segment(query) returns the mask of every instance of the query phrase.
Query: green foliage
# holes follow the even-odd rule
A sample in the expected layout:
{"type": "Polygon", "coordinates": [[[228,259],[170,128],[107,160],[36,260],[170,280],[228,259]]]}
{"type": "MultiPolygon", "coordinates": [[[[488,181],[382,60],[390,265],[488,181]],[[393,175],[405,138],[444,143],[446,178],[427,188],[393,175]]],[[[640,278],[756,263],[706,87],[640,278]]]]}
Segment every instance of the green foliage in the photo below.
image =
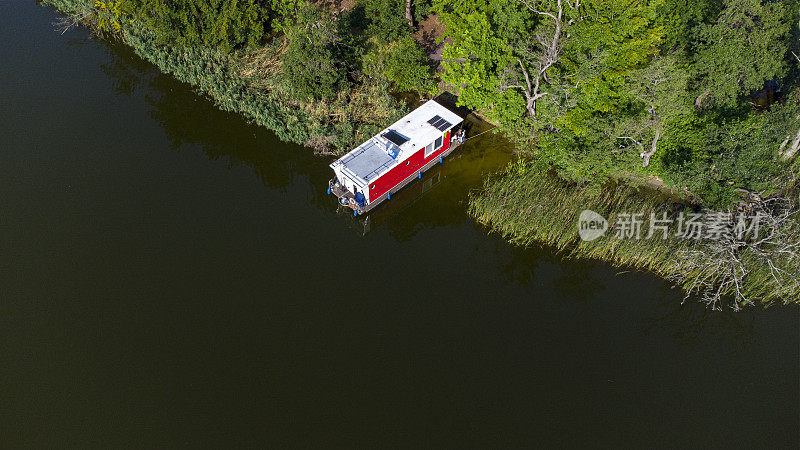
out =
{"type": "Polygon", "coordinates": [[[415,22],[419,22],[423,20],[429,16],[431,13],[432,0],[413,0],[412,9],[413,15],[415,22]]]}
{"type": "Polygon", "coordinates": [[[697,44],[695,37],[697,27],[719,14],[722,4],[720,0],[664,0],[657,8],[658,21],[659,25],[665,28],[663,49],[668,52],[674,52],[686,58],[690,57],[696,50],[697,44]]]}
{"type": "Polygon", "coordinates": [[[739,96],[754,90],[761,89],[766,81],[778,79],[786,75],[788,39],[792,26],[790,22],[793,11],[788,7],[788,2],[778,1],[746,0],[726,0],[722,11],[714,23],[697,26],[697,47],[696,68],[701,76],[702,84],[711,91],[713,97],[726,107],[734,105],[739,96]]]}
{"type": "Polygon", "coordinates": [[[310,6],[304,8],[298,15],[297,24],[287,34],[290,41],[288,48],[282,57],[283,71],[294,93],[300,97],[310,97],[316,99],[331,99],[347,84],[346,75],[346,65],[342,58],[341,39],[332,18],[318,8],[310,6]]]}
{"type": "Polygon", "coordinates": [[[800,126],[800,119],[797,112],[800,108],[800,89],[794,89],[782,103],[773,104],[768,111],[740,116],[706,115],[702,118],[692,115],[681,116],[670,122],[667,131],[670,137],[661,145],[661,152],[654,164],[656,173],[672,184],[698,194],[710,205],[716,207],[726,207],[739,199],[738,189],[757,192],[767,195],[789,188],[792,182],[788,163],[779,157],[778,150],[783,140],[790,136],[795,136],[800,126]]]}
{"type": "Polygon", "coordinates": [[[237,50],[256,47],[264,34],[266,23],[265,10],[254,0],[196,0],[184,1],[162,0],[123,0],[127,5],[127,9],[133,11],[133,18],[157,36],[159,44],[180,46],[214,48],[227,53],[237,50]]]}
{"type": "Polygon", "coordinates": [[[82,17],[85,15],[90,13],[94,5],[94,0],[42,0],[43,4],[51,6],[63,13],[75,17],[82,17]]]}
{"type": "Polygon", "coordinates": [[[408,34],[412,31],[409,27],[405,14],[405,0],[368,0],[357,3],[364,8],[366,16],[369,21],[367,29],[367,33],[377,39],[379,43],[386,44],[408,34]]]}
{"type": "Polygon", "coordinates": [[[596,131],[591,129],[595,115],[617,114],[635,100],[629,96],[629,84],[636,70],[645,67],[658,50],[658,45],[662,40],[663,28],[654,25],[655,11],[654,2],[640,1],[604,1],[586,1],[586,11],[594,20],[579,20],[570,31],[575,36],[567,41],[560,71],[568,76],[569,82],[578,86],[569,94],[576,98],[576,104],[556,122],[579,136],[596,131]]]}
{"type": "Polygon", "coordinates": [[[303,16],[308,14],[307,9],[316,4],[318,8],[320,2],[316,2],[308,0],[253,0],[262,6],[269,21],[269,26],[272,36],[286,32],[291,33],[292,28],[298,25],[303,18],[303,16]]]}
{"type": "MultiPolygon", "coordinates": [[[[509,1],[505,0],[480,0],[469,4],[455,0],[434,0],[433,9],[445,24],[452,44],[445,48],[442,79],[459,92],[459,103],[480,110],[494,120],[529,153],[555,166],[562,177],[583,183],[640,172],[657,176],[672,186],[687,189],[713,205],[735,201],[737,189],[774,190],[784,167],[778,157],[778,147],[787,134],[793,133],[791,121],[774,119],[783,106],[774,105],[765,113],[752,107],[750,95],[777,80],[783,95],[793,91],[800,77],[797,64],[789,50],[800,45],[797,2],[748,0],[584,0],[579,8],[571,8],[576,3],[554,0],[509,1]],[[526,100],[536,95],[535,102],[526,110],[526,100]]],[[[773,94],[764,104],[772,104],[782,94],[773,94]]]]}
{"type": "Polygon", "coordinates": [[[435,0],[432,9],[437,12],[446,29],[446,35],[453,43],[444,48],[442,80],[458,91],[460,104],[484,111],[493,119],[506,124],[512,124],[519,120],[524,109],[524,102],[519,92],[504,88],[504,76],[507,70],[515,70],[516,63],[513,42],[533,33],[533,18],[521,2],[509,0],[481,0],[474,2],[466,2],[455,0],[435,0]]]}
{"type": "Polygon", "coordinates": [[[618,167],[620,162],[633,160],[630,155],[619,151],[617,138],[608,134],[616,126],[615,118],[629,113],[628,122],[641,115],[642,102],[631,94],[638,80],[635,76],[658,52],[664,29],[655,24],[657,2],[604,0],[585,1],[580,9],[573,10],[563,1],[559,26],[554,19],[559,13],[557,1],[528,2],[536,11],[529,9],[522,2],[504,1],[485,1],[467,4],[453,0],[438,0],[433,4],[446,26],[453,43],[445,49],[442,80],[458,89],[460,103],[485,112],[525,145],[533,145],[539,155],[546,155],[571,179],[587,179],[600,176],[618,167]],[[539,89],[542,95],[535,107],[535,118],[525,111],[526,97],[534,95],[528,82],[541,70],[539,89]],[[546,46],[556,38],[558,54],[548,53],[546,46]],[[541,62],[551,57],[555,62],[548,67],[541,62]]]}
{"type": "Polygon", "coordinates": [[[102,32],[108,32],[119,33],[121,30],[122,16],[129,12],[126,8],[127,4],[123,0],[115,1],[111,1],[95,0],[94,5],[94,17],[97,25],[97,29],[102,32]]]}
{"type": "Polygon", "coordinates": [[[665,125],[665,134],[670,137],[665,139],[661,145],[657,160],[663,169],[676,171],[693,162],[698,162],[704,165],[708,163],[710,156],[706,150],[707,145],[719,140],[720,130],[708,121],[691,114],[685,114],[673,118],[665,125]]]}
{"type": "Polygon", "coordinates": [[[415,91],[421,94],[431,94],[436,88],[430,68],[427,64],[427,56],[423,48],[410,36],[406,36],[386,46],[379,46],[372,49],[365,57],[364,65],[365,73],[370,76],[383,77],[393,85],[397,91],[415,91]]]}

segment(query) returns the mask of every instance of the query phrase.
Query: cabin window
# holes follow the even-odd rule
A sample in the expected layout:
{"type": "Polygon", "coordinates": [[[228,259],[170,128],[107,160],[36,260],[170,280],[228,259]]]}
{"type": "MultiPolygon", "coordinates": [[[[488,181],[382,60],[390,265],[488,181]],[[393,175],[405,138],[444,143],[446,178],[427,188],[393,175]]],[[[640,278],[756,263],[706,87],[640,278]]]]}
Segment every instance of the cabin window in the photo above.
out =
{"type": "Polygon", "coordinates": [[[375,189],[376,185],[373,184],[371,187],[371,189],[375,189]]]}
{"type": "Polygon", "coordinates": [[[404,165],[408,166],[410,162],[411,161],[406,161],[406,164],[404,165]]]}
{"type": "Polygon", "coordinates": [[[428,144],[425,148],[424,157],[427,158],[434,150],[434,144],[432,143],[430,144],[428,144]]]}
{"type": "Polygon", "coordinates": [[[438,149],[442,147],[443,139],[441,136],[437,138],[434,145],[434,148],[438,150],[438,149]]]}

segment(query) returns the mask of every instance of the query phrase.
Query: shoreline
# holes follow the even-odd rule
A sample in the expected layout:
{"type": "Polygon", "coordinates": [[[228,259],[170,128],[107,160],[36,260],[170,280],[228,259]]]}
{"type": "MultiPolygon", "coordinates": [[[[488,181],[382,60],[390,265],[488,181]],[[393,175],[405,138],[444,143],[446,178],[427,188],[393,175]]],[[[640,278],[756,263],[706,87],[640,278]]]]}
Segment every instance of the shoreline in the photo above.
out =
{"type": "MultiPolygon", "coordinates": [[[[486,179],[482,188],[471,196],[466,208],[474,219],[516,245],[545,244],[570,257],[591,259],[652,272],[682,288],[690,296],[698,296],[711,307],[718,310],[723,304],[737,309],[758,303],[768,306],[775,303],[787,304],[800,302],[800,289],[796,286],[786,291],[763,288],[771,283],[770,276],[760,266],[748,270],[747,295],[733,300],[726,297],[735,294],[736,285],[728,285],[713,297],[703,298],[719,284],[729,282],[726,278],[717,278],[713,264],[697,268],[698,259],[684,259],[687,254],[700,252],[700,259],[709,253],[709,249],[672,242],[667,244],[654,242],[621,245],[608,243],[594,247],[579,242],[576,224],[578,212],[589,204],[606,215],[617,212],[622,204],[660,213],[681,203],[685,206],[698,206],[692,199],[664,184],[647,180],[638,184],[650,193],[643,193],[636,185],[639,180],[621,180],[610,190],[603,187],[587,196],[579,192],[581,188],[559,178],[548,180],[544,177],[558,177],[542,166],[530,170],[532,163],[521,157],[517,165],[486,179]],[[668,197],[672,203],[656,201],[657,197],[668,197]],[[510,189],[516,185],[525,185],[524,191],[510,189]],[[541,199],[540,204],[532,204],[531,199],[541,199]]],[[[113,35],[145,60],[211,99],[218,108],[242,115],[245,119],[274,132],[280,140],[300,144],[319,154],[338,155],[357,144],[407,112],[407,107],[387,90],[379,88],[367,96],[366,104],[355,104],[353,100],[339,98],[336,104],[313,102],[302,104],[286,100],[286,96],[275,86],[262,87],[246,74],[241,65],[255,54],[235,56],[207,48],[161,46],[143,28],[134,33],[125,27],[113,35]],[[380,112],[370,120],[354,120],[359,108],[376,107],[369,102],[380,102],[380,112]]],[[[64,3],[52,0],[43,2],[65,14],[77,15],[77,10],[64,10],[64,3]]],[[[265,52],[274,51],[277,45],[271,45],[265,52]]]]}

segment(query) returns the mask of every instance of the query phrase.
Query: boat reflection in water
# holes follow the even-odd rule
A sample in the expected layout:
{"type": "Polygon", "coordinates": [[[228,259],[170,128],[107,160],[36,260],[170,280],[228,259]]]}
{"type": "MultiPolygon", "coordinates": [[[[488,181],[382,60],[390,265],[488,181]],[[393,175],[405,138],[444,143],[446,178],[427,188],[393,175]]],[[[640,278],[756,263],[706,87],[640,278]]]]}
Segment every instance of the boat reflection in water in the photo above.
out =
{"type": "MultiPolygon", "coordinates": [[[[388,200],[383,202],[381,206],[363,215],[353,216],[351,207],[338,204],[337,214],[344,217],[350,226],[364,236],[392,218],[406,211],[422,199],[430,192],[441,185],[443,177],[443,169],[441,164],[423,174],[421,179],[415,181],[399,191],[388,200]]],[[[331,201],[336,201],[334,196],[331,201]]]]}

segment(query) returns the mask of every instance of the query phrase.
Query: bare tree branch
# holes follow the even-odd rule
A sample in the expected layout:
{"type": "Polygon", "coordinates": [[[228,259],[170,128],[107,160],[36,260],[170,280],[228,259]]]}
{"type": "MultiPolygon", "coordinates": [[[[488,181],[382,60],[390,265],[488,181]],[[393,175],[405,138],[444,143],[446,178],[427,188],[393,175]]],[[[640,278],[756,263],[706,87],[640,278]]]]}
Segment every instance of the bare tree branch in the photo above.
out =
{"type": "Polygon", "coordinates": [[[90,17],[91,13],[92,12],[88,11],[81,14],[76,15],[72,16],[64,16],[60,17],[52,23],[57,32],[63,35],[68,31],[82,24],[90,17]]]}
{"type": "MultiPolygon", "coordinates": [[[[529,10],[538,15],[549,18],[552,22],[552,29],[549,34],[543,31],[536,35],[535,39],[537,44],[533,50],[526,48],[519,48],[518,51],[526,60],[520,57],[516,58],[525,81],[524,86],[514,85],[509,85],[505,88],[517,87],[521,88],[526,99],[526,109],[530,117],[536,117],[536,102],[549,94],[541,91],[543,80],[547,82],[547,71],[558,62],[563,45],[564,13],[564,0],[556,0],[556,11],[543,10],[539,6],[540,2],[535,0],[520,0],[529,10]],[[532,65],[532,74],[526,66],[526,61],[528,66],[532,65]]],[[[580,0],[572,2],[566,1],[567,5],[573,9],[580,7],[580,0]]]]}
{"type": "Polygon", "coordinates": [[[643,166],[644,168],[648,167],[651,158],[655,153],[657,149],[657,145],[661,135],[661,131],[660,128],[657,128],[654,140],[652,141],[651,150],[642,154],[643,160],[643,166]]]}
{"type": "Polygon", "coordinates": [[[763,237],[743,235],[737,228],[739,218],[732,214],[721,239],[704,241],[693,249],[681,251],[680,274],[670,278],[683,284],[689,294],[698,294],[707,305],[714,309],[721,309],[725,297],[730,295],[733,299],[731,306],[734,310],[753,303],[743,287],[745,279],[750,275],[748,267],[766,267],[769,272],[767,279],[759,282],[769,286],[768,290],[775,292],[777,298],[784,298],[786,303],[792,301],[800,291],[800,270],[797,265],[800,258],[800,240],[796,222],[797,206],[792,200],[781,198],[762,199],[753,196],[749,202],[740,204],[739,214],[756,214],[761,223],[760,232],[766,233],[763,237]],[[694,277],[686,274],[695,273],[694,277]]]}
{"type": "MultiPolygon", "coordinates": [[[[783,152],[782,156],[784,160],[789,160],[793,158],[800,148],[800,129],[798,129],[798,132],[792,143],[791,147],[790,147],[784,152],[783,152]]],[[[787,140],[783,143],[781,147],[781,152],[788,143],[789,138],[787,136],[787,140]]]]}

